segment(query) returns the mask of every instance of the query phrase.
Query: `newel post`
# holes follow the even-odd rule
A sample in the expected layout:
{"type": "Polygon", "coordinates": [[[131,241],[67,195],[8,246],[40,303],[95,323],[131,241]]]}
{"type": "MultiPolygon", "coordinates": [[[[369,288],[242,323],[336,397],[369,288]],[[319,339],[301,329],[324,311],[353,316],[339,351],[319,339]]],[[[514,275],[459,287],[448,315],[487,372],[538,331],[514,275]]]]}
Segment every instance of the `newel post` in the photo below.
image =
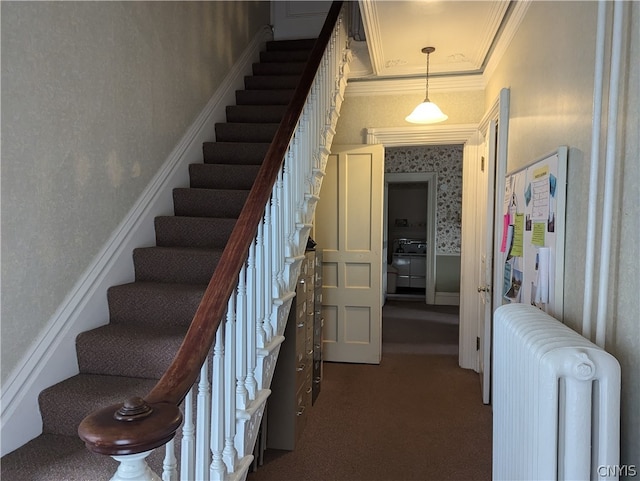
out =
{"type": "Polygon", "coordinates": [[[148,404],[143,398],[134,397],[120,404],[110,406],[94,412],[85,418],[78,427],[78,434],[92,452],[110,456],[120,463],[117,471],[110,481],[163,481],[150,468],[146,462],[146,458],[154,449],[167,443],[173,438],[182,421],[182,413],[175,404],[161,402],[148,404]]]}

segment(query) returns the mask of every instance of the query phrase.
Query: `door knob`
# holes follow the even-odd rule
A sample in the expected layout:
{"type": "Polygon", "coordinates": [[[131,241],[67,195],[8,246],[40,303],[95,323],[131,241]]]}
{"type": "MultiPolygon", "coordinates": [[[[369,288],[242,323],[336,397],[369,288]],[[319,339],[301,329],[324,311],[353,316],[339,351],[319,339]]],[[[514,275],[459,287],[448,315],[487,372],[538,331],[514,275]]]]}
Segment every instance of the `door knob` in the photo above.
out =
{"type": "Polygon", "coordinates": [[[490,292],[490,287],[486,286],[481,286],[477,288],[478,293],[479,292],[490,292]]]}

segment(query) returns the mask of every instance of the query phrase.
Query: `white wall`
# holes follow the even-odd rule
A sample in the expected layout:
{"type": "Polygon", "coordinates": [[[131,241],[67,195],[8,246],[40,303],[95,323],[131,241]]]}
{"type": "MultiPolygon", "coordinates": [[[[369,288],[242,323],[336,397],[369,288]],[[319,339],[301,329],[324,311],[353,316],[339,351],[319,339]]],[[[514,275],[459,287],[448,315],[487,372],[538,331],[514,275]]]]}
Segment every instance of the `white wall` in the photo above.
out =
{"type": "MultiPolygon", "coordinates": [[[[574,329],[581,331],[585,272],[586,229],[595,55],[597,2],[532,2],[519,30],[489,83],[486,94],[487,106],[496,97],[500,88],[510,87],[510,107],[508,170],[513,170],[554,150],[560,145],[569,145],[568,171],[564,301],[564,320],[574,329]]],[[[621,129],[617,151],[616,196],[610,283],[606,348],[620,361],[622,372],[622,396],[621,451],[622,463],[640,465],[640,305],[639,298],[640,286],[638,241],[640,237],[638,137],[640,131],[638,125],[640,45],[639,30],[640,2],[626,2],[625,28],[629,31],[624,43],[625,68],[619,122],[621,129]]],[[[603,183],[601,174],[599,189],[602,198],[603,183]]],[[[610,10],[614,2],[607,2],[610,10]]]]}
{"type": "Polygon", "coordinates": [[[1,378],[4,382],[45,325],[191,124],[260,27],[269,22],[269,2],[1,2],[2,67],[2,273],[1,378]]]}

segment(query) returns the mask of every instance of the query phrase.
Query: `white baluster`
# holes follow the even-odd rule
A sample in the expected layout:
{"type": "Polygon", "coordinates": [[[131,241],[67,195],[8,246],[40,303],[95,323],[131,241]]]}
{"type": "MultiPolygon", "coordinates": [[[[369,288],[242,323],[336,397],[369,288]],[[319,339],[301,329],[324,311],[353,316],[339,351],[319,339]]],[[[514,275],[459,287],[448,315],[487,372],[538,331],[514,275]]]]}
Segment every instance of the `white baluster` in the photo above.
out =
{"type": "Polygon", "coordinates": [[[266,287],[264,277],[264,271],[265,259],[269,256],[265,251],[264,226],[264,215],[258,226],[256,240],[256,256],[255,260],[256,278],[256,295],[255,299],[256,309],[256,348],[264,348],[267,342],[266,333],[263,328],[265,317],[265,305],[264,300],[266,287]]]}
{"type": "Polygon", "coordinates": [[[284,167],[280,168],[274,191],[275,195],[273,199],[274,242],[276,247],[275,254],[277,256],[274,261],[276,276],[274,280],[274,298],[279,298],[281,293],[286,289],[284,278],[285,262],[286,255],[285,248],[285,240],[286,238],[284,224],[284,208],[283,204],[284,188],[284,167]]]}
{"type": "Polygon", "coordinates": [[[257,383],[255,377],[256,355],[256,307],[255,303],[257,287],[256,284],[257,279],[255,266],[256,256],[256,245],[254,240],[249,249],[247,273],[247,313],[245,329],[246,329],[246,352],[247,366],[245,384],[250,400],[254,400],[257,393],[257,383]]]}
{"type": "Polygon", "coordinates": [[[111,457],[120,463],[115,474],[111,479],[111,481],[162,481],[160,477],[152,471],[145,461],[146,457],[152,452],[148,451],[143,453],[119,456],[113,456],[111,457]]]}
{"type": "Polygon", "coordinates": [[[165,456],[163,462],[163,468],[162,481],[177,481],[178,477],[177,466],[177,460],[175,454],[175,440],[173,439],[165,445],[165,456]]]}
{"type": "MultiPolygon", "coordinates": [[[[196,422],[196,452],[195,475],[198,480],[204,480],[208,479],[208,470],[211,458],[210,445],[211,419],[211,386],[208,373],[209,367],[206,358],[201,368],[198,386],[196,422]]],[[[216,390],[220,387],[216,385],[216,390]]]]}
{"type": "Polygon", "coordinates": [[[267,204],[263,220],[264,224],[264,265],[262,269],[263,289],[263,303],[264,301],[262,328],[264,332],[265,340],[265,344],[271,341],[273,334],[270,321],[271,310],[273,303],[273,293],[272,278],[274,273],[272,260],[273,244],[273,235],[272,231],[273,227],[271,216],[272,212],[272,203],[273,193],[270,200],[267,204]]]}
{"type": "Polygon", "coordinates": [[[247,409],[249,401],[248,392],[245,385],[246,375],[246,362],[245,347],[247,342],[245,330],[247,313],[246,306],[247,302],[246,293],[246,264],[242,268],[239,274],[236,303],[236,342],[238,347],[235,352],[236,360],[236,400],[237,408],[243,410],[247,409]]]}
{"type": "Polygon", "coordinates": [[[231,295],[228,304],[225,331],[224,388],[224,401],[225,405],[224,416],[225,421],[224,426],[225,438],[224,447],[222,453],[224,462],[229,473],[234,472],[237,458],[237,453],[234,444],[234,439],[236,432],[236,394],[235,390],[236,376],[236,361],[235,352],[238,348],[236,345],[236,333],[235,296],[231,295]]]}
{"type": "Polygon", "coordinates": [[[181,443],[181,466],[180,471],[182,480],[189,481],[195,479],[195,428],[193,420],[193,397],[195,386],[190,389],[183,402],[184,418],[182,431],[183,435],[181,443]]]}
{"type": "MultiPolygon", "coordinates": [[[[213,392],[213,401],[211,405],[211,429],[210,433],[211,459],[208,475],[212,481],[223,481],[226,473],[226,468],[223,460],[224,438],[224,417],[225,413],[224,392],[224,334],[225,326],[221,323],[216,333],[213,355],[212,380],[215,384],[213,392]]],[[[196,480],[204,479],[204,474],[196,472],[196,480]]]]}

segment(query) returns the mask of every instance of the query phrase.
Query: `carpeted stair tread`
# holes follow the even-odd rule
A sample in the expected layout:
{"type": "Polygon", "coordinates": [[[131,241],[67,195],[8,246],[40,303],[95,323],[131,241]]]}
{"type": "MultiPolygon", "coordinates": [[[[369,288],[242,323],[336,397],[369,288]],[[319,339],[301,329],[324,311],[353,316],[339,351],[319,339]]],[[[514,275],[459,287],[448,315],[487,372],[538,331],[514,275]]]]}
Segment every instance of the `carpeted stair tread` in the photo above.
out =
{"type": "Polygon", "coordinates": [[[279,123],[239,123],[227,122],[225,123],[217,123],[215,126],[216,140],[224,142],[258,142],[263,143],[272,141],[279,126],[279,123]]]}
{"type": "Polygon", "coordinates": [[[277,62],[306,62],[310,55],[310,50],[302,49],[300,50],[286,50],[280,51],[276,50],[270,51],[262,51],[260,54],[260,61],[264,63],[277,62]]]}
{"type": "MultiPolygon", "coordinates": [[[[160,216],[155,218],[156,245],[162,247],[177,247],[224,248],[233,229],[236,223],[236,219],[200,217],[165,216],[160,216]]],[[[197,164],[202,167],[205,164],[197,164]]]]}
{"type": "Polygon", "coordinates": [[[316,38],[311,38],[307,39],[302,39],[280,40],[273,40],[266,42],[266,51],[281,51],[304,50],[312,50],[316,42],[316,38]]]}
{"type": "MultiPolygon", "coordinates": [[[[74,481],[105,480],[109,479],[114,475],[119,463],[110,457],[93,453],[88,450],[80,438],[76,435],[43,434],[32,440],[24,446],[2,458],[2,479],[9,481],[74,481]]],[[[151,465],[151,457],[158,458],[158,454],[152,453],[149,459],[151,465]]]]}
{"type": "Polygon", "coordinates": [[[177,188],[173,190],[174,206],[174,214],[180,216],[206,217],[229,218],[237,218],[240,213],[248,195],[249,191],[245,190],[200,189],[198,188],[177,188]]]}
{"type": "Polygon", "coordinates": [[[267,142],[262,143],[258,142],[219,142],[205,142],[203,145],[203,155],[205,164],[222,164],[261,165],[271,143],[267,142]]]}
{"type": "Polygon", "coordinates": [[[188,327],[162,327],[156,326],[153,330],[146,326],[111,323],[92,330],[81,333],[76,339],[76,347],[80,372],[84,374],[92,374],[118,376],[139,377],[154,379],[159,379],[170,365],[184,337],[188,327]]]}
{"type": "Polygon", "coordinates": [[[261,165],[240,165],[218,164],[192,164],[189,166],[190,180],[191,188],[221,189],[250,190],[257,177],[261,165]]]}
{"type": "Polygon", "coordinates": [[[226,116],[227,122],[238,123],[279,123],[284,115],[287,105],[236,105],[226,107],[226,116]]]}
{"type": "Polygon", "coordinates": [[[136,248],[133,252],[133,257],[136,281],[143,282],[158,282],[192,284],[208,284],[222,254],[223,248],[166,247],[153,246],[153,247],[136,248]]]}
{"type": "Polygon", "coordinates": [[[254,75],[299,75],[303,72],[306,62],[270,62],[266,63],[254,63],[252,67],[252,71],[254,75]]]}
{"type": "Polygon", "coordinates": [[[247,76],[244,81],[245,89],[250,90],[293,89],[298,85],[300,79],[300,75],[280,75],[276,76],[272,75],[262,75],[258,76],[247,76]]]}
{"type": "Polygon", "coordinates": [[[107,292],[110,319],[110,323],[118,323],[144,326],[150,328],[176,326],[185,328],[189,326],[206,289],[206,285],[157,283],[153,282],[134,282],[110,287],[107,292]]]}
{"type": "Polygon", "coordinates": [[[153,387],[158,380],[139,378],[83,374],[79,374],[43,390],[39,397],[39,402],[43,420],[43,432],[73,436],[77,435],[77,427],[84,417],[96,409],[119,403],[133,396],[144,397],[153,387]]]}
{"type": "Polygon", "coordinates": [[[293,95],[295,89],[293,87],[289,88],[281,88],[267,89],[261,89],[257,88],[249,90],[240,90],[236,91],[236,103],[239,105],[288,105],[293,95]]]}

